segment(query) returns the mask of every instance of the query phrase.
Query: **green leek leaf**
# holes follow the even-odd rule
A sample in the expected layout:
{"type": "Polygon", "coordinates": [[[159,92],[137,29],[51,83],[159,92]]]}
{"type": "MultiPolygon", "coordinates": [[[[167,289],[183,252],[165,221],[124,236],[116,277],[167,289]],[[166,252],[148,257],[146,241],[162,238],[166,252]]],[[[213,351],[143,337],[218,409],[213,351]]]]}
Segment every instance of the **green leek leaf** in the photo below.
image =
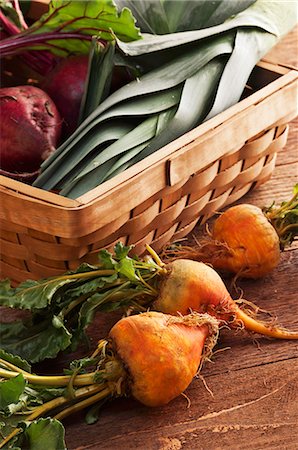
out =
{"type": "Polygon", "coordinates": [[[70,171],[70,167],[73,169],[74,164],[72,160],[77,160],[75,145],[79,145],[79,153],[85,155],[85,151],[90,153],[94,148],[88,141],[86,134],[96,126],[96,132],[99,137],[100,133],[99,123],[111,118],[122,117],[125,115],[137,116],[156,113],[167,109],[172,106],[176,96],[175,92],[169,91],[169,89],[177,86],[195,73],[201,67],[218,55],[229,53],[232,51],[233,36],[227,40],[222,37],[217,38],[211,46],[200,48],[200,51],[193,51],[181,56],[171,64],[144,75],[140,80],[131,83],[118,90],[99,106],[78,129],[72,136],[72,142],[68,141],[59,148],[46,162],[42,167],[42,172],[33,185],[47,189],[52,189],[65,175],[66,171],[70,171]],[[119,100],[119,106],[112,108],[110,107],[119,100]],[[68,153],[70,156],[70,160],[65,159],[68,153]],[[152,92],[157,93],[154,95],[148,96],[152,92]],[[83,127],[81,135],[78,131],[83,127]],[[163,94],[160,90],[163,88],[163,94]]]}
{"type": "Polygon", "coordinates": [[[122,170],[125,164],[125,168],[130,166],[133,161],[135,156],[140,154],[141,151],[147,146],[150,141],[146,141],[141,144],[136,146],[129,150],[127,150],[121,158],[117,157],[110,159],[101,165],[97,168],[89,171],[86,175],[73,179],[61,190],[60,195],[64,195],[70,198],[76,198],[83,194],[88,190],[92,189],[105,180],[122,170]]]}
{"type": "Polygon", "coordinates": [[[226,58],[216,58],[207,64],[193,76],[186,80],[181,97],[179,106],[175,115],[167,127],[151,141],[135,161],[141,160],[163,146],[169,143],[178,137],[195,127],[201,121],[205,118],[212,104],[217,89],[218,83],[226,63],[226,58]]]}
{"type": "Polygon", "coordinates": [[[53,168],[56,167],[56,171],[51,178],[51,183],[58,187],[60,183],[67,184],[73,179],[81,173],[81,169],[96,157],[96,155],[100,153],[102,149],[116,141],[133,129],[134,123],[130,121],[126,121],[123,117],[123,120],[117,122],[117,126],[112,122],[107,121],[101,125],[101,133],[98,133],[96,129],[91,131],[81,145],[76,148],[72,154],[64,154],[62,158],[58,158],[53,164],[53,168]],[[69,165],[72,164],[72,169],[69,171],[69,165]]]}
{"type": "MultiPolygon", "coordinates": [[[[43,184],[45,177],[46,179],[45,171],[62,152],[66,152],[70,145],[74,145],[88,133],[91,129],[97,125],[98,117],[116,104],[120,106],[123,101],[126,105],[129,100],[136,99],[140,99],[145,102],[149,94],[160,92],[174,87],[185,81],[189,77],[193,75],[198,69],[215,57],[221,54],[231,53],[233,44],[234,36],[228,37],[219,36],[214,39],[211,44],[207,42],[203,43],[198,49],[194,48],[186,54],[180,55],[170,63],[144,75],[139,79],[127,84],[111,95],[103,102],[96,109],[77,129],[42,165],[42,173],[34,183],[35,186],[47,188],[43,184]]],[[[134,104],[128,104],[132,115],[137,115],[133,111],[134,104]]],[[[121,109],[118,114],[123,115],[123,111],[121,109]]]]}
{"type": "Polygon", "coordinates": [[[260,30],[245,30],[239,29],[237,32],[234,49],[225,68],[219,84],[218,92],[211,110],[206,119],[207,120],[233,105],[239,100],[243,91],[243,87],[246,84],[252,69],[255,65],[267,51],[272,46],[272,42],[275,40],[273,35],[264,32],[260,30]],[[268,47],[264,44],[267,42],[269,43],[268,47]],[[233,85],[233,89],[229,88],[233,85]]]}
{"type": "MultiPolygon", "coordinates": [[[[127,134],[130,135],[125,140],[129,140],[134,127],[138,127],[139,122],[142,118],[160,111],[166,109],[170,108],[178,102],[181,89],[180,85],[173,89],[167,90],[157,96],[153,95],[133,101],[129,101],[114,108],[99,116],[96,122],[96,128],[92,128],[88,135],[84,139],[81,143],[76,143],[76,147],[69,147],[54,160],[48,170],[45,170],[40,176],[36,185],[42,183],[44,188],[49,189],[54,187],[63,180],[70,171],[69,168],[71,164],[72,170],[71,179],[74,178],[73,173],[81,173],[84,166],[90,166],[93,168],[98,166],[97,159],[101,158],[101,165],[113,157],[114,144],[109,145],[109,141],[117,141],[127,134]],[[102,157],[93,151],[104,143],[108,143],[107,147],[111,149],[105,151],[102,157]],[[92,151],[94,156],[90,159],[85,159],[92,151]],[[114,119],[112,123],[107,121],[114,119]]],[[[120,153],[126,150],[124,148],[120,148],[120,153]]],[[[65,180],[69,183],[69,177],[65,180]]],[[[115,154],[118,154],[116,149],[115,154]]]]}
{"type": "Polygon", "coordinates": [[[147,0],[143,1],[137,0],[116,0],[116,4],[121,8],[126,7],[130,9],[137,22],[142,32],[160,35],[170,33],[189,30],[196,30],[209,27],[223,23],[227,19],[245,9],[257,0],[218,0],[214,1],[206,0],[183,0],[147,0]]]}
{"type": "Polygon", "coordinates": [[[85,83],[85,88],[81,104],[79,122],[80,123],[93,112],[96,107],[107,97],[110,88],[112,71],[114,66],[114,60],[115,46],[114,42],[108,42],[103,50],[98,38],[93,38],[92,40],[89,58],[89,64],[86,82],[85,83]]]}
{"type": "MultiPolygon", "coordinates": [[[[106,162],[110,159],[120,155],[130,149],[143,143],[151,139],[155,136],[156,126],[157,119],[155,115],[152,117],[150,117],[137,126],[118,140],[110,145],[106,148],[96,157],[88,164],[84,166],[76,180],[80,179],[106,162]]],[[[172,98],[172,94],[170,97],[172,98]]]]}

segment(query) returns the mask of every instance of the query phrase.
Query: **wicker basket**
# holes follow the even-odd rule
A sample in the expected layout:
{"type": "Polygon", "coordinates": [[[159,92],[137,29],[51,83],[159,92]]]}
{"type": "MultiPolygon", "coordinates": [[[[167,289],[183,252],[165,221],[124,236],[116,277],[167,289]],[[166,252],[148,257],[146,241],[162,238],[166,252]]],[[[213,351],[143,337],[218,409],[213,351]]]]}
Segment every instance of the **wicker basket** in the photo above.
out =
{"type": "Polygon", "coordinates": [[[198,222],[203,222],[216,211],[239,199],[253,187],[266,181],[274,169],[277,151],[286,144],[288,124],[297,114],[297,88],[298,72],[294,69],[262,61],[254,70],[248,84],[248,95],[237,104],[186,134],[129,169],[77,199],[71,200],[1,176],[1,263],[2,277],[9,277],[15,284],[26,279],[52,276],[74,268],[82,261],[96,262],[99,248],[112,248],[117,241],[134,245],[135,254],[142,254],[146,242],[158,251],[167,243],[187,235],[198,222]]]}

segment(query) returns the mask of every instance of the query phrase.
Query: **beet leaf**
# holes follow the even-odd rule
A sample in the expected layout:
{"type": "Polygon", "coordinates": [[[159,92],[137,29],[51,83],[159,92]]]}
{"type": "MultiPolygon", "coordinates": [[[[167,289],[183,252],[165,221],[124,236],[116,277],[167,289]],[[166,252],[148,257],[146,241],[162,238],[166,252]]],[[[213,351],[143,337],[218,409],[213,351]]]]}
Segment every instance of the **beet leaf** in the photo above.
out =
{"type": "Polygon", "coordinates": [[[147,283],[159,273],[160,267],[153,261],[143,261],[127,256],[131,248],[118,243],[113,254],[104,250],[100,252],[100,266],[92,266],[88,264],[83,264],[74,272],[68,272],[63,275],[37,281],[28,280],[15,288],[10,287],[10,283],[6,280],[0,281],[0,306],[18,309],[25,309],[31,312],[30,316],[18,321],[6,323],[1,323],[0,332],[1,347],[3,351],[18,355],[32,363],[56,357],[59,352],[68,349],[74,350],[80,342],[86,339],[85,330],[93,319],[96,311],[103,311],[124,310],[138,302],[139,306],[149,303],[156,295],[156,289],[147,283]]]}
{"type": "Polygon", "coordinates": [[[57,56],[64,57],[70,54],[88,54],[90,49],[90,42],[93,36],[99,36],[104,42],[112,41],[117,37],[120,41],[127,42],[141,38],[139,30],[135,25],[135,20],[128,8],[124,8],[119,12],[116,6],[112,0],[94,0],[86,2],[82,1],[52,0],[49,5],[49,11],[45,14],[37,21],[25,30],[18,34],[1,41],[0,48],[2,57],[12,55],[18,52],[32,50],[48,50],[57,56]]]}

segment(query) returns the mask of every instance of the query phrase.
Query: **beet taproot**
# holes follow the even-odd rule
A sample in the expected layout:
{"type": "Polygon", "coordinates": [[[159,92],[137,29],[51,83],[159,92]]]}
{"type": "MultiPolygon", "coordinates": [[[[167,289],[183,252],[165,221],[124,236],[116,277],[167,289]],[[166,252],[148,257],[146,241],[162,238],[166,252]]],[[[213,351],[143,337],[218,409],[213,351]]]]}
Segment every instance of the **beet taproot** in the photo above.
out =
{"type": "Polygon", "coordinates": [[[61,117],[52,99],[43,91],[35,86],[25,85],[0,89],[0,111],[1,159],[0,157],[2,174],[9,176],[10,172],[13,178],[20,179],[37,175],[39,169],[41,164],[55,149],[59,141],[61,130],[61,117]]]}
{"type": "Polygon", "coordinates": [[[201,313],[207,313],[215,317],[230,328],[241,328],[258,333],[265,336],[281,339],[298,339],[298,333],[289,331],[277,325],[270,323],[265,323],[253,317],[242,309],[239,306],[232,298],[219,274],[211,267],[204,263],[192,260],[178,259],[166,265],[167,274],[162,277],[159,287],[159,294],[151,307],[166,314],[187,314],[191,311],[195,311],[201,313]]]}
{"type": "Polygon", "coordinates": [[[190,315],[183,317],[174,317],[154,311],[132,316],[123,319],[116,323],[109,334],[116,352],[126,368],[130,376],[128,388],[132,396],[147,406],[160,406],[166,404],[179,395],[186,389],[199,369],[202,355],[205,359],[204,349],[210,351],[217,339],[217,321],[206,315],[190,315]]]}

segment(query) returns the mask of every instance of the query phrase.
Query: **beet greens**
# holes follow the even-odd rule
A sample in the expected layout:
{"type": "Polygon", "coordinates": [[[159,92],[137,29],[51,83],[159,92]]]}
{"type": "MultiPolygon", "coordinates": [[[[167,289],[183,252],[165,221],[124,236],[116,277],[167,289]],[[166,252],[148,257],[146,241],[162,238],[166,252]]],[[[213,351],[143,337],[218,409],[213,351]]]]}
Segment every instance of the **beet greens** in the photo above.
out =
{"type": "MultiPolygon", "coordinates": [[[[45,14],[37,21],[27,28],[12,36],[0,42],[1,57],[10,56],[20,52],[31,50],[48,50],[55,55],[61,57],[65,57],[71,54],[88,54],[89,52],[92,36],[100,36],[103,43],[107,41],[112,41],[117,37],[120,41],[127,42],[140,38],[139,30],[135,25],[135,20],[128,8],[124,8],[119,12],[116,6],[112,0],[96,0],[89,2],[81,2],[62,0],[52,0],[49,5],[49,11],[45,14]]],[[[5,10],[1,10],[0,21],[5,30],[8,26],[7,23],[8,19],[5,16],[5,10]]]]}

